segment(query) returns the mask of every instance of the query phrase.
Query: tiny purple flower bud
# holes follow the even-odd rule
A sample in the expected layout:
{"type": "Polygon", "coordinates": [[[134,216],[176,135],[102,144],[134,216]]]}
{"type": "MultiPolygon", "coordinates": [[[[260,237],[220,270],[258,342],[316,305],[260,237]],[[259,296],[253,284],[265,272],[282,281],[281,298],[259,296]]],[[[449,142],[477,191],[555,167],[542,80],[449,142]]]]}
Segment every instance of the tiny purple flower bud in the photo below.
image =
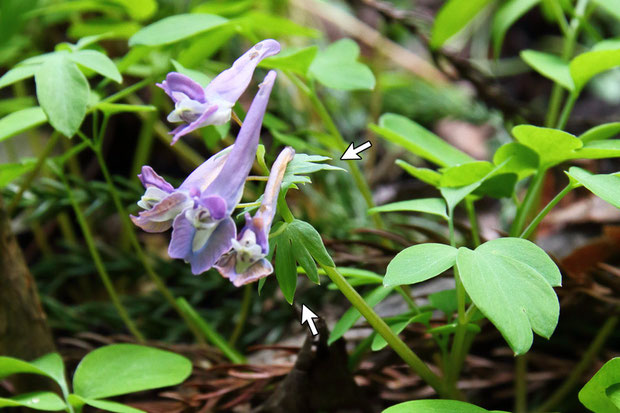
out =
{"type": "Polygon", "coordinates": [[[280,47],[278,41],[268,39],[258,43],[233,63],[232,67],[222,72],[211,81],[204,90],[200,85],[188,77],[176,72],[169,73],[161,84],[156,84],[169,95],[175,104],[175,108],[166,119],[170,122],[183,122],[184,124],[178,127],[170,133],[173,134],[172,145],[180,138],[198,128],[210,125],[220,125],[229,121],[235,103],[246,89],[259,62],[265,58],[279,53],[280,47]]]}
{"type": "Polygon", "coordinates": [[[255,281],[272,273],[274,268],[265,258],[269,251],[268,237],[276,210],[276,204],[287,165],[293,158],[295,153],[292,148],[287,147],[280,154],[274,163],[271,170],[261,205],[253,218],[247,213],[245,217],[246,224],[239,234],[238,239],[232,239],[232,248],[217,261],[215,267],[223,277],[228,278],[237,287],[255,281]]]}

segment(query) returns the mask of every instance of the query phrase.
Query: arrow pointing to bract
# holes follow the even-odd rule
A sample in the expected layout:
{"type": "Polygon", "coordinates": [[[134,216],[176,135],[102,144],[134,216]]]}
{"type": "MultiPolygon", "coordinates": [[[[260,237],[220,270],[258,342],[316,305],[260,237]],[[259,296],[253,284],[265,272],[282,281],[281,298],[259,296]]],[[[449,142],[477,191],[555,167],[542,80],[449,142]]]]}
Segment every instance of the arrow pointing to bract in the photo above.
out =
{"type": "Polygon", "coordinates": [[[314,319],[318,319],[319,317],[306,306],[302,304],[301,324],[307,323],[312,335],[315,336],[319,333],[318,332],[314,319]]]}
{"type": "Polygon", "coordinates": [[[367,141],[362,144],[356,148],[355,148],[353,143],[351,143],[344,153],[340,159],[343,160],[358,160],[363,159],[358,154],[372,146],[371,141],[367,141]]]}

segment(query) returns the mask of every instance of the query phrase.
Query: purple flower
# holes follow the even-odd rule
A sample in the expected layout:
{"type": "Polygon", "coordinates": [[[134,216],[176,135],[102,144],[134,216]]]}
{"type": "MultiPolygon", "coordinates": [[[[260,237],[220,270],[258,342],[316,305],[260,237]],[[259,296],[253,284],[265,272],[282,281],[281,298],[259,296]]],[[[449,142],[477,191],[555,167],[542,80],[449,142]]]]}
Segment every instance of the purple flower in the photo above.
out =
{"type": "Polygon", "coordinates": [[[231,249],[233,239],[236,239],[236,228],[231,215],[241,198],[245,181],[251,169],[257,150],[263,118],[276,75],[276,71],[269,71],[251,105],[237,139],[221,168],[205,167],[206,174],[214,177],[207,186],[201,180],[199,175],[193,176],[198,170],[193,173],[179,188],[187,192],[194,204],[190,207],[186,208],[174,218],[172,236],[168,251],[171,257],[182,259],[190,263],[193,274],[199,274],[211,268],[222,255],[231,249]],[[216,169],[221,169],[216,174],[212,173],[216,169]]]}
{"type": "Polygon", "coordinates": [[[272,273],[273,268],[270,262],[265,258],[269,251],[268,237],[275,213],[277,200],[287,164],[293,159],[295,153],[292,148],[287,147],[279,155],[272,167],[265,190],[261,206],[252,218],[247,212],[244,218],[246,222],[237,239],[232,239],[232,248],[218,260],[215,266],[222,276],[229,279],[237,287],[255,281],[272,273]]]}
{"type": "Polygon", "coordinates": [[[232,67],[222,72],[211,81],[204,89],[197,83],[188,77],[176,72],[169,73],[161,84],[157,84],[174,102],[175,108],[168,116],[167,120],[172,123],[183,122],[184,124],[174,129],[171,133],[173,135],[172,144],[176,143],[179,138],[197,129],[207,125],[220,125],[230,121],[233,106],[250,83],[253,73],[259,62],[265,58],[279,53],[280,45],[277,41],[270,39],[259,42],[233,63],[232,67]]]}

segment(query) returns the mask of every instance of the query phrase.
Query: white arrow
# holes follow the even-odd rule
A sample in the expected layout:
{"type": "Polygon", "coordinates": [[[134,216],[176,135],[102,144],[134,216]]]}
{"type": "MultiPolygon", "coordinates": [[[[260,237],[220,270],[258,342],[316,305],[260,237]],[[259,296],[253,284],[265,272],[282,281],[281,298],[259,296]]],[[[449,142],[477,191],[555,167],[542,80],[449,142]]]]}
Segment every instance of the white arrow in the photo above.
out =
{"type": "Polygon", "coordinates": [[[317,328],[316,328],[314,319],[318,319],[319,317],[306,306],[302,304],[301,324],[307,323],[313,336],[317,336],[318,332],[317,328]]]}
{"type": "Polygon", "coordinates": [[[351,143],[344,153],[340,159],[343,160],[358,160],[363,159],[358,154],[372,146],[371,141],[367,141],[362,144],[356,148],[355,148],[353,143],[351,143]]]}

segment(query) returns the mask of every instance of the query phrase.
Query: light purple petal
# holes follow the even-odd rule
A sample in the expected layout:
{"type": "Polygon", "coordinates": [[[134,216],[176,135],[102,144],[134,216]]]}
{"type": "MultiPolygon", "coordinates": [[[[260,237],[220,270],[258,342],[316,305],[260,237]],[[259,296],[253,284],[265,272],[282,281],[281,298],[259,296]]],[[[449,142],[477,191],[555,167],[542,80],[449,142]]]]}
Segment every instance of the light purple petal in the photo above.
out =
{"type": "Polygon", "coordinates": [[[261,85],[249,109],[234,146],[220,173],[206,190],[206,195],[217,195],[225,199],[228,207],[227,213],[231,214],[238,200],[239,194],[251,169],[258,146],[262,123],[271,91],[276,77],[276,71],[270,71],[261,85]]]}
{"type": "Polygon", "coordinates": [[[281,187],[284,175],[289,162],[293,160],[295,153],[294,149],[290,147],[285,147],[280,153],[273,164],[269,176],[261,205],[255,216],[262,218],[264,227],[267,232],[270,230],[275,213],[277,200],[281,187]]]}
{"type": "Polygon", "coordinates": [[[222,256],[214,266],[223,277],[228,279],[237,287],[254,282],[273,273],[273,268],[270,262],[264,258],[251,265],[244,273],[238,274],[235,269],[236,265],[236,253],[232,252],[222,256]]]}
{"type": "Polygon", "coordinates": [[[206,102],[204,90],[201,85],[190,78],[178,72],[171,72],[167,74],[166,79],[160,84],[155,84],[164,90],[168,96],[172,98],[175,103],[179,100],[177,93],[181,93],[193,100],[199,101],[201,104],[206,102]]]}
{"type": "Polygon", "coordinates": [[[223,99],[232,103],[236,102],[248,86],[251,80],[253,73],[260,61],[267,57],[277,54],[280,50],[280,44],[271,38],[258,43],[240,57],[233,63],[232,67],[222,72],[209,83],[204,91],[208,99],[213,97],[223,99]]]}
{"type": "Polygon", "coordinates": [[[214,114],[218,110],[218,105],[211,105],[206,109],[204,113],[193,122],[192,123],[175,128],[172,132],[169,133],[173,135],[171,143],[173,145],[183,136],[205,125],[208,118],[214,114]]]}
{"type": "Polygon", "coordinates": [[[233,145],[228,147],[213,155],[194,170],[185,180],[180,186],[178,190],[187,190],[185,191],[196,190],[200,193],[204,191],[220,173],[224,165],[230,154],[233,145]]]}
{"type": "Polygon", "coordinates": [[[174,192],[154,205],[152,209],[140,212],[138,216],[130,216],[133,223],[142,229],[147,232],[163,232],[170,228],[173,221],[177,215],[181,213],[184,209],[190,205],[192,201],[184,194],[179,192],[174,192]]]}
{"type": "Polygon", "coordinates": [[[231,240],[235,238],[236,234],[236,230],[234,222],[231,218],[227,218],[219,222],[217,226],[205,244],[200,250],[193,252],[192,247],[193,240],[196,230],[192,224],[185,216],[185,214],[181,214],[174,220],[172,236],[168,251],[170,256],[173,258],[183,259],[191,264],[191,269],[193,274],[200,274],[210,269],[223,254],[230,250],[231,244],[231,240]]]}
{"type": "Polygon", "coordinates": [[[138,176],[144,187],[147,188],[152,187],[150,186],[156,187],[166,192],[171,193],[175,188],[160,176],[149,166],[143,166],[141,172],[138,176]]]}
{"type": "Polygon", "coordinates": [[[227,207],[225,201],[221,197],[217,196],[209,196],[200,198],[200,204],[209,210],[212,218],[216,220],[222,220],[226,215],[226,211],[227,207]]]}

